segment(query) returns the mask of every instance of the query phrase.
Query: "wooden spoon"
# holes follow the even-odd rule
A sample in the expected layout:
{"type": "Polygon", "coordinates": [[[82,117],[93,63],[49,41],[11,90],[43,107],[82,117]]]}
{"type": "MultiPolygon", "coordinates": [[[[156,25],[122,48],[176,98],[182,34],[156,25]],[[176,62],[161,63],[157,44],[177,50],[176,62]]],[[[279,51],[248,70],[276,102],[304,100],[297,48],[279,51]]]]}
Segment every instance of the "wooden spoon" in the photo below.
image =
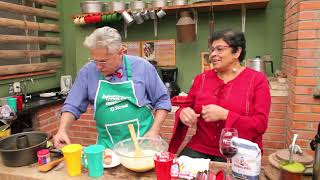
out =
{"type": "Polygon", "coordinates": [[[128,124],[129,131],[133,142],[135,147],[135,157],[139,157],[143,156],[143,153],[140,147],[139,146],[137,138],[133,124],[128,124]]]}
{"type": "Polygon", "coordinates": [[[50,170],[56,166],[65,159],[62,157],[61,158],[54,160],[46,164],[39,166],[38,169],[40,172],[46,172],[50,170]]]}

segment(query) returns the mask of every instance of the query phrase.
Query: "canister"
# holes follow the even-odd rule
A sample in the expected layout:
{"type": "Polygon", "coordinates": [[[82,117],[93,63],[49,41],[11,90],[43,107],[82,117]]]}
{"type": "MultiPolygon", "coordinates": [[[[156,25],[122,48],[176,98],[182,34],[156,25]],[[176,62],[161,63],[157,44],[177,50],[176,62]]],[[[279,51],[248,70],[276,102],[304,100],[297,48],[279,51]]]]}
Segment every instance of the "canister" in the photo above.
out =
{"type": "Polygon", "coordinates": [[[43,165],[49,163],[51,161],[50,158],[50,154],[48,149],[42,149],[37,152],[38,162],[39,165],[43,165]]]}

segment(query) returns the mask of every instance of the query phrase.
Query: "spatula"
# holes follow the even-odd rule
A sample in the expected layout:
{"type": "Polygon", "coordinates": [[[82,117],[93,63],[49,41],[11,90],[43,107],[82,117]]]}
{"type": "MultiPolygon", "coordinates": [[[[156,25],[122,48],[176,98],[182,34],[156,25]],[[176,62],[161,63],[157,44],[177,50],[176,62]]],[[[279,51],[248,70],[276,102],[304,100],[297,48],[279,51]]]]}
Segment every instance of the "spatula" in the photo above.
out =
{"type": "Polygon", "coordinates": [[[133,142],[135,147],[135,157],[139,157],[143,156],[143,153],[140,147],[139,146],[137,139],[137,138],[133,124],[128,124],[129,131],[133,142]]]}
{"type": "Polygon", "coordinates": [[[58,159],[57,159],[50,162],[46,164],[39,166],[38,169],[40,172],[46,172],[50,170],[56,166],[65,159],[63,157],[58,159]]]}

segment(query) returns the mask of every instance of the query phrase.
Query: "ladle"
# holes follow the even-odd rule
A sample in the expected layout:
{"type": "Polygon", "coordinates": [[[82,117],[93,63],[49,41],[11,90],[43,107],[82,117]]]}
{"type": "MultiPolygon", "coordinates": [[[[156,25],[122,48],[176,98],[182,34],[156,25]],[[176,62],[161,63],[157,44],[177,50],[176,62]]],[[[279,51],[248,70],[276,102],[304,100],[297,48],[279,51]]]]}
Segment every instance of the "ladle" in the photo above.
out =
{"type": "Polygon", "coordinates": [[[135,147],[135,157],[139,157],[143,156],[142,150],[141,149],[138,143],[137,137],[135,131],[133,124],[128,124],[129,131],[133,142],[135,147]]]}
{"type": "Polygon", "coordinates": [[[294,134],[293,136],[292,145],[291,143],[292,148],[290,149],[289,147],[289,163],[292,163],[293,154],[294,152],[293,153],[294,149],[294,148],[298,135],[299,134],[294,134]]]}

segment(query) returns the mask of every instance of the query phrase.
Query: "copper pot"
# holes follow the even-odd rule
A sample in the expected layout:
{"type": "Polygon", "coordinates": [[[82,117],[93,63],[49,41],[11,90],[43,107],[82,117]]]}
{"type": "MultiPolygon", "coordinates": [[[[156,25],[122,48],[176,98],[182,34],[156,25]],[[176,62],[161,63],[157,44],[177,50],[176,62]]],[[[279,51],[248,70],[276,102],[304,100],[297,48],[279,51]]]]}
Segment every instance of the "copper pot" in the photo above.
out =
{"type": "Polygon", "coordinates": [[[184,43],[194,41],[196,38],[196,24],[194,20],[192,19],[189,11],[181,11],[180,13],[180,17],[176,25],[177,34],[177,38],[178,42],[180,42],[184,43]]]}

